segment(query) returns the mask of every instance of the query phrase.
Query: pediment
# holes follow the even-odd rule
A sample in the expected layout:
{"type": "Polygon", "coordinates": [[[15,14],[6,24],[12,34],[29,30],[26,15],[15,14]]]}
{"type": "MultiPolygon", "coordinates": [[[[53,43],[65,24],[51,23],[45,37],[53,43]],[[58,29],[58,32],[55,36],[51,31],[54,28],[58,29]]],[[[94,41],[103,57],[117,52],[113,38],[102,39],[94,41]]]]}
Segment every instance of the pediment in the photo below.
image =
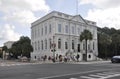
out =
{"type": "Polygon", "coordinates": [[[86,22],[80,15],[74,15],[76,16],[72,16],[74,17],[73,20],[83,23],[87,23],[86,22]]]}

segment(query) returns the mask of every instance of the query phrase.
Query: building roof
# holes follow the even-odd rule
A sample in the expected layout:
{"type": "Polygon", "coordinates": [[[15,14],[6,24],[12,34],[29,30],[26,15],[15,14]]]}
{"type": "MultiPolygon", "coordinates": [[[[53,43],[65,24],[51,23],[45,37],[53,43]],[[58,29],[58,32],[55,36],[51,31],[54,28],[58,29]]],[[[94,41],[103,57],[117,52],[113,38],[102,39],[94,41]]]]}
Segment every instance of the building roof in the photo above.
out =
{"type": "Polygon", "coordinates": [[[71,15],[60,12],[56,11],[53,11],[48,14],[42,17],[31,24],[33,26],[31,28],[36,25],[39,24],[39,23],[44,21],[49,18],[54,17],[65,18],[63,19],[71,20],[72,22],[72,20],[75,21],[76,21],[87,24],[88,25],[92,25],[96,26],[96,22],[95,22],[88,20],[84,19],[81,15],[71,15]]]}

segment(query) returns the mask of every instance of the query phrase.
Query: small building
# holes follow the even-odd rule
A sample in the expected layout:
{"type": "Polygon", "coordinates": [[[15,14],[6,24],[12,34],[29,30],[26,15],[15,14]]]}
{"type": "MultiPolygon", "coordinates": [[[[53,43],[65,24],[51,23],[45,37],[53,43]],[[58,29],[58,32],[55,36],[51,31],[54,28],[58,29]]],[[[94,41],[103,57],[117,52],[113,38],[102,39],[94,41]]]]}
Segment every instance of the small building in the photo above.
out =
{"type": "Polygon", "coordinates": [[[12,46],[15,41],[8,41],[4,43],[4,46],[7,46],[8,49],[12,47],[12,46]]]}
{"type": "Polygon", "coordinates": [[[79,38],[81,33],[82,32],[86,29],[90,31],[92,33],[93,37],[94,38],[90,41],[88,41],[88,46],[87,44],[88,49],[87,52],[87,57],[88,61],[96,60],[98,53],[97,35],[97,27],[96,22],[91,21],[83,19],[80,15],[71,15],[55,11],[52,11],[52,12],[41,18],[31,24],[31,43],[33,47],[34,51],[32,52],[31,53],[31,58],[32,60],[41,58],[42,57],[46,55],[47,57],[52,56],[57,56],[61,55],[64,56],[69,54],[70,55],[72,56],[69,56],[74,58],[78,53],[79,55],[79,61],[85,60],[85,41],[81,42],[80,42],[79,38]]]}

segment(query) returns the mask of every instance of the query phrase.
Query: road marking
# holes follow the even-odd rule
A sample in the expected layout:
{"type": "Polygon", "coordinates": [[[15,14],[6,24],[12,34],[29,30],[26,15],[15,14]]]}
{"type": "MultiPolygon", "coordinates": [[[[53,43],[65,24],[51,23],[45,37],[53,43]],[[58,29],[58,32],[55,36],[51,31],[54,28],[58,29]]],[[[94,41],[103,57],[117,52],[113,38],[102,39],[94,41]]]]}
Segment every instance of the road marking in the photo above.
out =
{"type": "Polygon", "coordinates": [[[105,76],[109,74],[99,73],[95,73],[98,75],[105,76]]]}
{"type": "Polygon", "coordinates": [[[99,76],[102,74],[98,73],[92,75],[84,76],[80,76],[80,78],[89,79],[106,79],[118,76],[120,76],[120,74],[117,72],[104,72],[103,71],[102,76],[99,76]],[[103,73],[106,73],[104,76],[103,73]],[[100,74],[100,75],[96,75],[96,74],[100,74]]]}
{"type": "Polygon", "coordinates": [[[118,76],[120,76],[120,74],[113,74],[115,75],[111,75],[101,78],[98,79],[106,79],[118,76]]]}
{"type": "Polygon", "coordinates": [[[69,78],[72,79],[79,79],[77,78],[69,78]]]}
{"type": "Polygon", "coordinates": [[[96,79],[96,78],[85,76],[80,76],[80,78],[91,79],[96,79]]]}
{"type": "Polygon", "coordinates": [[[105,76],[95,75],[91,75],[93,74],[89,75],[89,76],[94,77],[99,77],[97,78],[102,77],[103,77],[105,76]]]}
{"type": "MultiPolygon", "coordinates": [[[[50,78],[64,77],[64,76],[77,75],[77,74],[87,74],[87,73],[93,73],[93,72],[101,72],[101,71],[106,71],[106,70],[113,70],[113,69],[101,69],[101,70],[92,70],[92,71],[86,71],[86,72],[78,72],[79,73],[63,74],[64,75],[48,76],[48,77],[37,78],[37,79],[49,79],[50,78]]],[[[114,70],[115,70],[115,69],[114,70]]]]}

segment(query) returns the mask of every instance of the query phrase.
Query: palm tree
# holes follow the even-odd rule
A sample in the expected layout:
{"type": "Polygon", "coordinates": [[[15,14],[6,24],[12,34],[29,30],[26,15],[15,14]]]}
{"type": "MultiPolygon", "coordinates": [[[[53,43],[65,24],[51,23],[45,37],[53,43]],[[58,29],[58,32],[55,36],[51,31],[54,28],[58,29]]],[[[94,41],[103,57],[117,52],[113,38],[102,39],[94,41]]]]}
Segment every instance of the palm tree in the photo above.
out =
{"type": "Polygon", "coordinates": [[[93,38],[93,37],[90,31],[85,29],[81,34],[80,37],[80,41],[81,41],[85,40],[86,46],[86,47],[85,54],[86,52],[85,56],[85,60],[87,61],[87,40],[92,40],[93,38]]]}

